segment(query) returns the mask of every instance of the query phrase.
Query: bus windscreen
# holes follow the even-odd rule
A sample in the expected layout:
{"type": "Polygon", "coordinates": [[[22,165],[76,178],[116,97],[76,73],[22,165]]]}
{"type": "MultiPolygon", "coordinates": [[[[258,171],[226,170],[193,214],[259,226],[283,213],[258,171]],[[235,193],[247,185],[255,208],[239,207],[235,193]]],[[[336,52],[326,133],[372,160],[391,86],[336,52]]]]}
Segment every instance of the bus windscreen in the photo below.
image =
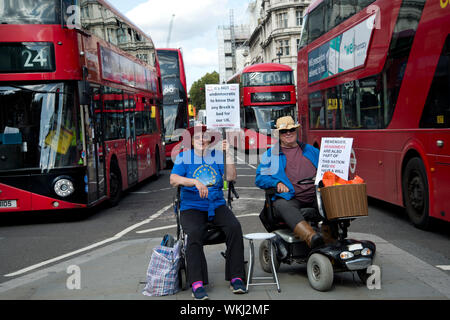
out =
{"type": "Polygon", "coordinates": [[[60,23],[60,9],[61,5],[59,0],[5,0],[0,2],[0,24],[56,24],[60,23]]]}
{"type": "Polygon", "coordinates": [[[158,57],[160,65],[161,72],[161,76],[164,81],[165,78],[174,77],[179,78],[180,76],[179,64],[178,57],[178,52],[174,51],[170,51],[158,50],[158,57]]]}
{"type": "Polygon", "coordinates": [[[294,79],[293,75],[291,71],[282,71],[278,72],[257,72],[245,73],[242,75],[243,79],[242,79],[244,87],[261,86],[265,86],[288,85],[294,85],[294,79]]]}
{"type": "Polygon", "coordinates": [[[61,83],[50,83],[48,84],[13,86],[15,85],[0,86],[0,171],[19,169],[36,169],[47,170],[64,167],[77,166],[80,159],[80,149],[78,117],[77,109],[74,104],[74,86],[61,83]]]}

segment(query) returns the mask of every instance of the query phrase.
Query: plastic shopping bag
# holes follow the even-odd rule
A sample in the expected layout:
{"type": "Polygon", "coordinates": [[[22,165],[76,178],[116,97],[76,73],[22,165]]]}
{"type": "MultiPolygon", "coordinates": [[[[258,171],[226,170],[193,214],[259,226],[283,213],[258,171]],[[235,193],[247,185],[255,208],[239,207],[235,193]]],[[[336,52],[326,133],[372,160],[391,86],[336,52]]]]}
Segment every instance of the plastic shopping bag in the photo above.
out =
{"type": "Polygon", "coordinates": [[[180,242],[176,241],[173,247],[168,247],[160,245],[154,248],[147,271],[147,284],[142,293],[147,296],[163,296],[176,294],[179,290],[179,282],[180,252],[180,242]]]}
{"type": "Polygon", "coordinates": [[[354,184],[363,184],[364,180],[358,176],[356,176],[353,180],[349,181],[345,180],[341,178],[335,174],[329,171],[325,172],[322,178],[322,181],[325,187],[341,185],[354,184]]]}

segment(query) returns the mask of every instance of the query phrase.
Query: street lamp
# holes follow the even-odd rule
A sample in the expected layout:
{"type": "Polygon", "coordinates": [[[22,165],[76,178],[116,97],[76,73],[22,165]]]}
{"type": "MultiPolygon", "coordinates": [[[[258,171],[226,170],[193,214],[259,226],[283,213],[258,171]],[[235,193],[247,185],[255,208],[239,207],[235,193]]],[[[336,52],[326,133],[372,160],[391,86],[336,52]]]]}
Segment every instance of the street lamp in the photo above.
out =
{"type": "Polygon", "coordinates": [[[281,50],[281,48],[278,53],[276,55],[278,56],[279,64],[281,64],[281,57],[283,54],[281,50]]]}

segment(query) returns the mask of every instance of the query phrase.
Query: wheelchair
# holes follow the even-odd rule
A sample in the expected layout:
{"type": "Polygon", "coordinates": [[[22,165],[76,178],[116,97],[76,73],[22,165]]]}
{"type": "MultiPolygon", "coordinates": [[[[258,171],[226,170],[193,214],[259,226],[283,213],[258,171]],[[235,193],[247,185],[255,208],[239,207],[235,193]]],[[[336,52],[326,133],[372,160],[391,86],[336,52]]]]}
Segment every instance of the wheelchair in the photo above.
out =
{"type": "MultiPolygon", "coordinates": [[[[174,212],[176,217],[177,229],[177,241],[180,241],[180,257],[179,282],[180,287],[183,291],[189,289],[190,285],[187,281],[186,247],[185,245],[186,241],[186,235],[183,230],[181,224],[180,210],[181,196],[181,187],[179,186],[175,197],[173,203],[174,212]]],[[[223,230],[209,222],[208,221],[207,230],[204,238],[203,245],[212,245],[221,244],[226,242],[226,237],[223,230]]],[[[232,209],[232,204],[234,197],[239,200],[239,195],[235,189],[234,182],[228,182],[228,195],[227,204],[230,209],[232,209]]],[[[226,253],[221,252],[222,257],[226,259],[226,253]]]]}
{"type": "MultiPolygon", "coordinates": [[[[276,234],[276,240],[272,242],[274,247],[274,260],[275,270],[279,269],[281,263],[291,264],[295,263],[306,264],[308,280],[312,288],[319,291],[329,291],[333,284],[334,272],[356,272],[362,282],[366,284],[369,277],[368,269],[372,264],[375,257],[376,247],[372,241],[360,241],[352,239],[347,239],[347,234],[350,223],[356,218],[345,218],[328,220],[321,200],[320,189],[323,185],[321,181],[318,187],[316,185],[317,208],[302,208],[301,212],[314,229],[319,232],[319,224],[322,223],[330,228],[333,241],[311,250],[306,243],[295,236],[292,230],[282,221],[277,217],[272,200],[277,191],[276,189],[265,189],[265,204],[259,218],[267,231],[276,234]]],[[[270,241],[266,240],[261,243],[259,250],[259,258],[261,267],[266,273],[271,273],[270,246],[270,241]]],[[[310,178],[297,182],[301,184],[314,184],[314,178],[310,178]]]]}

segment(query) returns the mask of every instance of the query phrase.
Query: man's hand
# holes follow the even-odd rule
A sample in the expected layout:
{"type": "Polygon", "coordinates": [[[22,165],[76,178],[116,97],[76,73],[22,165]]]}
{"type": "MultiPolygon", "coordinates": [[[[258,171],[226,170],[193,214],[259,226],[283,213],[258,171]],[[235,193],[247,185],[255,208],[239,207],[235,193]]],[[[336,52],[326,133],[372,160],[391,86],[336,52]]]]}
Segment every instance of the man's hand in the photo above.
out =
{"type": "Polygon", "coordinates": [[[195,187],[198,189],[200,197],[203,199],[207,198],[208,196],[208,188],[202,183],[198,180],[195,179],[195,187]]]}
{"type": "Polygon", "coordinates": [[[277,184],[277,192],[280,193],[285,193],[289,192],[289,188],[284,184],[280,182],[280,183],[277,184]]]}

